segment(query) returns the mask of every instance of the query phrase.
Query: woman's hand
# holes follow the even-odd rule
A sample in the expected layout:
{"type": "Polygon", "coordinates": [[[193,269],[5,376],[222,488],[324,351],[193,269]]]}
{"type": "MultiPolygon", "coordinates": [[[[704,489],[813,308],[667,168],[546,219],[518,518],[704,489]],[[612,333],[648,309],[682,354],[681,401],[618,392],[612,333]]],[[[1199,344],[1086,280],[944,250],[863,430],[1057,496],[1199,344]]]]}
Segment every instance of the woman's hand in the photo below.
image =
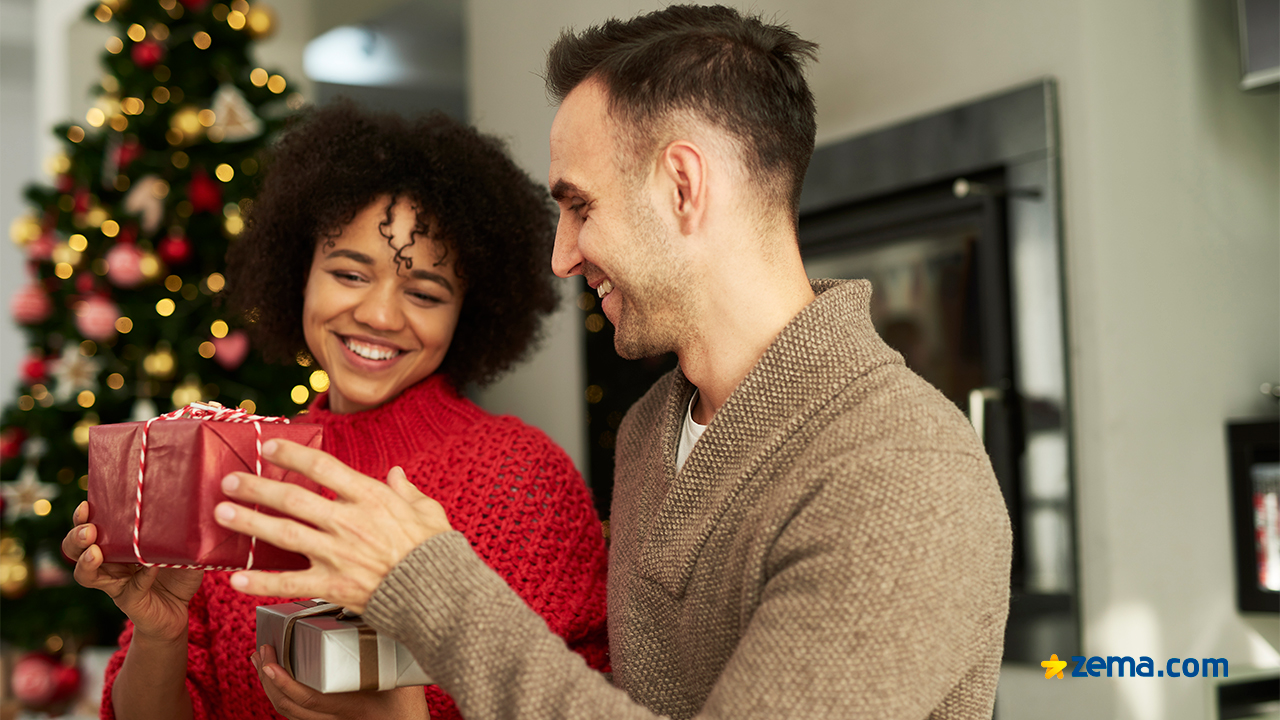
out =
{"type": "Polygon", "coordinates": [[[299,473],[334,491],[338,499],[331,501],[304,488],[243,473],[234,473],[223,480],[222,492],[243,505],[227,502],[217,504],[214,518],[222,526],[307,556],[312,563],[308,570],[276,573],[240,571],[230,577],[232,587],[248,594],[283,597],[320,597],[361,614],[378,586],[395,565],[425,540],[452,529],[442,507],[409,483],[400,467],[392,468],[385,483],[360,474],[324,452],[274,438],[263,443],[263,457],[277,466],[299,473]],[[270,516],[246,507],[255,504],[268,507],[302,520],[270,516]]]}
{"type": "Polygon", "coordinates": [[[75,579],[80,585],[105,591],[134,624],[134,633],[159,642],[175,642],[185,637],[188,625],[188,604],[200,585],[204,571],[153,567],[131,564],[104,563],[101,549],[96,543],[96,526],[87,522],[90,507],[83,501],[73,513],[74,528],[64,537],[61,550],[69,558],[76,558],[75,579]]]}
{"type": "Polygon", "coordinates": [[[354,720],[368,718],[392,720],[425,720],[430,717],[422,687],[406,687],[383,691],[365,691],[323,694],[294,680],[277,662],[273,646],[265,645],[249,657],[257,671],[264,690],[277,712],[292,720],[354,720]]]}

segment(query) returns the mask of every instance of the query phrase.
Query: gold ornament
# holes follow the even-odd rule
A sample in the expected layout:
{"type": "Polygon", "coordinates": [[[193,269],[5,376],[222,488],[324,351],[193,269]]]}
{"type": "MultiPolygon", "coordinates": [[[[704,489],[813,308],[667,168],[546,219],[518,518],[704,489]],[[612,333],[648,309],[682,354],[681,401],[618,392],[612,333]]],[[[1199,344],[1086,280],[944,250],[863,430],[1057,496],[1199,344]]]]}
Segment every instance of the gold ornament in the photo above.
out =
{"type": "Polygon", "coordinates": [[[163,264],[155,253],[149,251],[144,253],[139,262],[139,267],[145,279],[149,281],[154,281],[164,274],[165,269],[163,264]]]}
{"type": "Polygon", "coordinates": [[[186,106],[174,113],[170,121],[170,137],[176,138],[178,142],[172,144],[196,141],[203,132],[205,127],[200,120],[200,110],[193,106],[186,106]]]}
{"type": "Polygon", "coordinates": [[[184,407],[192,403],[200,402],[204,399],[203,395],[203,391],[198,377],[194,375],[189,375],[184,380],[173,392],[171,397],[174,407],[184,407]]]}
{"type": "Polygon", "coordinates": [[[275,31],[276,23],[275,10],[262,3],[258,3],[250,7],[246,15],[245,33],[252,39],[261,40],[271,36],[275,31]]]}
{"type": "Polygon", "coordinates": [[[163,345],[143,359],[143,368],[148,375],[160,379],[167,379],[173,375],[175,368],[175,358],[167,345],[163,345]]]}
{"type": "Polygon", "coordinates": [[[35,217],[31,215],[26,215],[16,219],[11,223],[10,230],[10,237],[13,242],[19,246],[24,246],[39,238],[42,233],[41,225],[35,217]]]}
{"type": "Polygon", "coordinates": [[[76,423],[73,429],[73,439],[77,446],[83,450],[87,449],[89,441],[89,429],[100,424],[99,418],[96,413],[89,413],[83,419],[76,423]]]}
{"type": "Polygon", "coordinates": [[[25,553],[21,544],[15,537],[4,537],[0,542],[0,595],[9,599],[15,599],[23,595],[30,586],[32,575],[30,564],[25,557],[25,553]]]}

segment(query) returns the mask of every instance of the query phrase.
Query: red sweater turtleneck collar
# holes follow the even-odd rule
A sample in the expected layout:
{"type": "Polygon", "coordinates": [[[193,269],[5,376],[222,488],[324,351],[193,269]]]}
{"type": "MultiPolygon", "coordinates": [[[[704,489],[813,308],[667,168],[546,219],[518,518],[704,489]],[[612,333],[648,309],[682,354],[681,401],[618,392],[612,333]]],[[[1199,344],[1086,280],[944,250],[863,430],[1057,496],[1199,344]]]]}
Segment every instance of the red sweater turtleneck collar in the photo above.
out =
{"type": "Polygon", "coordinates": [[[436,373],[426,378],[383,405],[361,412],[340,414],[330,411],[327,392],[316,397],[305,415],[298,417],[296,421],[317,423],[324,426],[323,449],[359,472],[382,479],[392,466],[406,462],[425,448],[435,445],[448,436],[459,433],[488,415],[467,399],[462,398],[442,374],[436,373]]]}

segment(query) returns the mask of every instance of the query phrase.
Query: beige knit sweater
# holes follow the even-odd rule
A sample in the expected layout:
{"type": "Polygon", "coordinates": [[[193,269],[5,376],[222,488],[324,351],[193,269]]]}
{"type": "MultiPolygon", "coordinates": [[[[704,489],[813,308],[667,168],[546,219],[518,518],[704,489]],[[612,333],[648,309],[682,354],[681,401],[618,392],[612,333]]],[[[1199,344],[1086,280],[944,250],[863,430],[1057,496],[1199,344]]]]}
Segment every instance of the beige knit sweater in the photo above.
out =
{"type": "Polygon", "coordinates": [[[613,683],[588,669],[475,555],[458,532],[437,536],[413,551],[380,585],[366,613],[371,624],[403,641],[469,718],[784,718],[990,718],[1008,607],[1010,529],[1004,505],[984,450],[956,407],[912,372],[876,335],[868,317],[870,286],[865,282],[817,281],[818,298],[792,320],[712,420],[680,473],[675,473],[676,442],[692,387],[678,370],[660,380],[628,414],[619,430],[609,589],[613,683]]]}

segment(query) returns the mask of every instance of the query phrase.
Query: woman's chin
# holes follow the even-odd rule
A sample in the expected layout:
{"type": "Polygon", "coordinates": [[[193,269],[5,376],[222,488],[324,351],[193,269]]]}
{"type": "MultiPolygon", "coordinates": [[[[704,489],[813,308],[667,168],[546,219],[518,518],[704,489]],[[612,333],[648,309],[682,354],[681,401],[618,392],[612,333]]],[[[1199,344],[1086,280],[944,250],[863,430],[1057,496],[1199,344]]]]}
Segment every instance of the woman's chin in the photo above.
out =
{"type": "Polygon", "coordinates": [[[360,412],[378,407],[392,400],[400,395],[400,390],[396,389],[380,392],[366,392],[344,393],[337,388],[330,386],[329,407],[330,411],[339,414],[344,414],[360,412]]]}

